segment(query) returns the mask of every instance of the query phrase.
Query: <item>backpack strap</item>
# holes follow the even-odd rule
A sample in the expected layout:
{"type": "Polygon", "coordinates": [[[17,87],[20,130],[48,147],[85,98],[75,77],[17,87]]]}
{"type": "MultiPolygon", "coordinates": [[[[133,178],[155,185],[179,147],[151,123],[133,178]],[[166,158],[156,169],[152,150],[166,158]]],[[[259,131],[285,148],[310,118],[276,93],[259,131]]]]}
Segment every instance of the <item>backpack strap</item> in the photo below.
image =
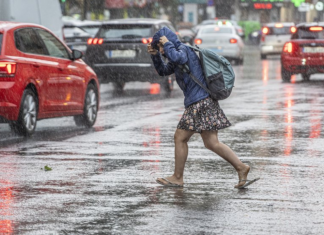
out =
{"type": "MultiPolygon", "coordinates": [[[[190,70],[188,65],[187,64],[183,64],[183,65],[178,64],[177,66],[181,69],[181,71],[188,74],[198,85],[202,88],[211,96],[213,96],[211,91],[197,78],[192,74],[190,70]]],[[[188,45],[182,45],[180,46],[185,46],[190,48],[194,50],[200,51],[199,49],[188,45]]],[[[189,61],[189,57],[187,51],[186,52],[188,57],[188,59],[189,61]]]]}
{"type": "Polygon", "coordinates": [[[212,96],[212,92],[197,78],[191,73],[188,66],[186,65],[178,65],[178,66],[181,70],[189,75],[198,85],[202,88],[211,96],[212,96]]]}

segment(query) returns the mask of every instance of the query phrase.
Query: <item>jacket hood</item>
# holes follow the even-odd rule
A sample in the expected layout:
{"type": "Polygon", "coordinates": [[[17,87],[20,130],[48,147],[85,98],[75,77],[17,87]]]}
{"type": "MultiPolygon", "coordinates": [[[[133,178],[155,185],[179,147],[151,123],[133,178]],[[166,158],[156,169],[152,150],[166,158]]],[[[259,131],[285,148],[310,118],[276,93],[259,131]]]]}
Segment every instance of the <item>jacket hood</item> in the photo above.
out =
{"type": "Polygon", "coordinates": [[[172,31],[169,28],[165,27],[164,27],[159,30],[159,31],[154,34],[153,39],[151,43],[151,45],[153,48],[158,50],[159,49],[157,45],[159,42],[160,37],[165,36],[166,36],[169,41],[173,43],[176,48],[178,48],[181,44],[181,43],[178,39],[177,35],[172,31]]]}

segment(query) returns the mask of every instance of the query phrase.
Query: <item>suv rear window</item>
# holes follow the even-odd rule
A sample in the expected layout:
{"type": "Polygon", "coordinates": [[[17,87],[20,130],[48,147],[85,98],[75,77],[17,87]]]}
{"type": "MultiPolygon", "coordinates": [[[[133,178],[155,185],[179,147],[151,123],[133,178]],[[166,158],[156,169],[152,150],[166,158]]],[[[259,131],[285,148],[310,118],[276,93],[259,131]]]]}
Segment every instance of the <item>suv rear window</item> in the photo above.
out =
{"type": "Polygon", "coordinates": [[[298,28],[297,32],[296,33],[292,35],[292,39],[324,39],[324,32],[323,30],[319,31],[311,31],[310,28],[298,28]]]}
{"type": "Polygon", "coordinates": [[[4,34],[0,33],[0,55],[1,55],[2,41],[3,35],[4,34]]]}
{"type": "Polygon", "coordinates": [[[203,28],[201,31],[202,34],[214,34],[212,33],[221,34],[229,34],[233,33],[233,32],[232,28],[219,27],[215,26],[216,27],[203,28]]]}
{"type": "Polygon", "coordinates": [[[126,24],[122,24],[120,25],[103,25],[99,32],[98,37],[101,38],[119,38],[128,39],[135,38],[152,37],[152,26],[150,25],[144,25],[126,24]]]}
{"type": "Polygon", "coordinates": [[[266,27],[269,29],[269,33],[266,35],[287,35],[291,34],[291,27],[289,26],[290,27],[284,26],[286,27],[266,27]]]}

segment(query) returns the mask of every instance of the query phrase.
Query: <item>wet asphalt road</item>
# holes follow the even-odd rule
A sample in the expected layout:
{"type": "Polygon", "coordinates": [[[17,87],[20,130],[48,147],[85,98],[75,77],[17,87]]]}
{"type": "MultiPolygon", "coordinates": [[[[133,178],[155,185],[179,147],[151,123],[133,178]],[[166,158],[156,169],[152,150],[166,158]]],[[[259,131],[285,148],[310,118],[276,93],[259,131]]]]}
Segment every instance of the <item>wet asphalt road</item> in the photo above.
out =
{"type": "Polygon", "coordinates": [[[323,197],[324,163],[323,117],[324,103],[324,75],[314,75],[309,82],[303,82],[300,76],[293,76],[293,83],[282,83],[280,75],[280,57],[270,57],[266,60],[260,61],[257,47],[246,47],[244,66],[234,66],[237,78],[236,86],[231,97],[219,103],[233,125],[219,132],[220,140],[231,147],[239,156],[241,160],[251,166],[250,178],[263,178],[246,189],[240,190],[232,188],[237,182],[237,175],[231,166],[219,157],[205,149],[200,136],[195,134],[189,143],[189,156],[185,173],[185,185],[184,189],[164,188],[154,182],[154,177],[171,175],[173,168],[173,134],[184,109],[182,92],[177,88],[169,98],[162,94],[153,94],[155,88],[145,83],[127,83],[124,95],[114,95],[111,85],[102,85],[101,109],[95,127],[89,131],[75,126],[72,117],[39,121],[34,137],[23,139],[11,133],[7,125],[0,123],[0,234],[258,234],[324,234],[324,201],[323,197]],[[44,171],[44,165],[51,167],[53,171],[44,171]]]}

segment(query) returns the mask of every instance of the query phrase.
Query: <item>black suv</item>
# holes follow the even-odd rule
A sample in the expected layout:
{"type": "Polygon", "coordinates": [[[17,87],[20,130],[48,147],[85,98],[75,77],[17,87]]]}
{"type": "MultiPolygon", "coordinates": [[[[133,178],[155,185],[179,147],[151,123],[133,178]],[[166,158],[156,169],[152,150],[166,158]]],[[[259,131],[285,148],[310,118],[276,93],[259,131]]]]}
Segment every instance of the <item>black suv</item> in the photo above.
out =
{"type": "Polygon", "coordinates": [[[151,42],[153,34],[165,26],[176,32],[170,21],[155,19],[121,19],[104,22],[96,35],[93,39],[88,41],[88,47],[85,56],[87,64],[91,66],[98,76],[100,83],[106,83],[113,82],[116,90],[122,90],[126,82],[137,81],[156,83],[160,84],[162,89],[169,92],[173,89],[174,75],[162,77],[158,75],[155,69],[150,56],[147,52],[147,44],[151,42]]]}

